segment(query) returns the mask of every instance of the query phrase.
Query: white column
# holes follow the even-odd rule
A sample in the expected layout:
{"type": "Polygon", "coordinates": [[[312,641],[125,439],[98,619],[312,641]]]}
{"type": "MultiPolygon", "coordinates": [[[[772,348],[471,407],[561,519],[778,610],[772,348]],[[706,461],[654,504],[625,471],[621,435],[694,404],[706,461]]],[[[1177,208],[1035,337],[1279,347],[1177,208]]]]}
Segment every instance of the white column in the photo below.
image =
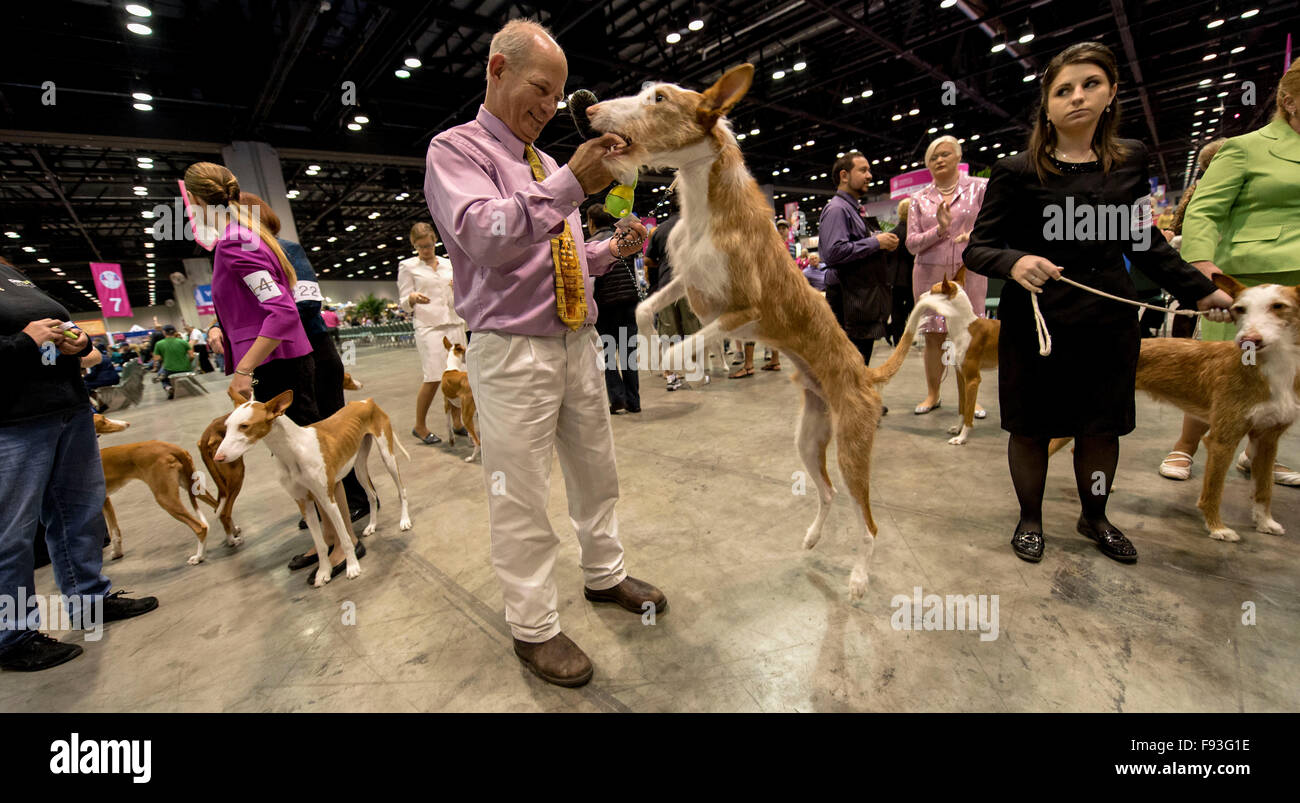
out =
{"type": "Polygon", "coordinates": [[[259,196],[269,204],[281,221],[280,237],[295,242],[299,241],[295,220],[287,197],[280,158],[277,151],[267,143],[246,141],[237,141],[222,149],[222,157],[225,164],[235,175],[239,182],[241,191],[249,191],[259,196]]]}

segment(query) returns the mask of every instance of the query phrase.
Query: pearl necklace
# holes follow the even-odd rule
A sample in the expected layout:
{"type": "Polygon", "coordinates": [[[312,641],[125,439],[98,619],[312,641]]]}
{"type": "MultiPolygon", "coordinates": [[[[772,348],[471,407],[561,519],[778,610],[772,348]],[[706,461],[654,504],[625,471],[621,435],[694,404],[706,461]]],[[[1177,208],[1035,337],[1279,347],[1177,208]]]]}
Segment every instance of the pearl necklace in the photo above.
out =
{"type": "Polygon", "coordinates": [[[950,195],[955,193],[959,185],[960,179],[957,180],[947,187],[941,187],[936,183],[932,184],[941,195],[950,195]]]}

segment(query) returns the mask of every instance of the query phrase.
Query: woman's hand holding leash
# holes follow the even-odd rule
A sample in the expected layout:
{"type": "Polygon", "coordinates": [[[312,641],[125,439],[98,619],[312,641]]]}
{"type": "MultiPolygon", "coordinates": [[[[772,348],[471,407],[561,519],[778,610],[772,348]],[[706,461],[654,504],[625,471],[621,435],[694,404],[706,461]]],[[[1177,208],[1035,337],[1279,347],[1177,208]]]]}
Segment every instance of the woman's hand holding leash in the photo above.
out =
{"type": "Polygon", "coordinates": [[[1011,277],[1027,290],[1035,294],[1042,292],[1041,287],[1050,279],[1059,279],[1063,269],[1044,258],[1032,255],[1026,255],[1017,260],[1011,271],[1011,277]]]}

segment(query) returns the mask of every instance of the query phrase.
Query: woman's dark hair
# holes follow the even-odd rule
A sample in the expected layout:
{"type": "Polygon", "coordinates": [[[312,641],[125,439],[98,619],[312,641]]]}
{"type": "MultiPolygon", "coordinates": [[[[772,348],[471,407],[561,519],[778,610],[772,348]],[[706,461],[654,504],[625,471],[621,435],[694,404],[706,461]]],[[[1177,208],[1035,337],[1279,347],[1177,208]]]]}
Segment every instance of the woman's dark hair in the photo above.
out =
{"type": "MultiPolygon", "coordinates": [[[[1047,174],[1061,174],[1049,158],[1057,143],[1056,129],[1047,120],[1047,108],[1051,87],[1064,67],[1076,64],[1093,64],[1101,69],[1112,86],[1118,84],[1118,67],[1113,52],[1100,42],[1082,42],[1071,46],[1059,53],[1050,61],[1043,74],[1040,87],[1040,101],[1028,147],[1029,156],[1040,180],[1045,182],[1047,174]]],[[[1102,164],[1103,172],[1109,172],[1115,163],[1127,156],[1127,149],[1119,142],[1118,131],[1120,113],[1118,95],[1101,114],[1094,133],[1092,145],[1102,164]]]]}
{"type": "Polygon", "coordinates": [[[593,203],[587,210],[586,215],[589,222],[597,229],[613,228],[619,220],[606,210],[602,203],[593,203]]]}
{"type": "MultiPolygon", "coordinates": [[[[1173,214],[1170,229],[1177,234],[1181,234],[1186,211],[1194,192],[1196,185],[1196,179],[1192,184],[1185,190],[1173,214]]],[[[1218,138],[1208,143],[1202,148],[1197,157],[1198,175],[1203,174],[1221,147],[1228,140],[1225,138],[1218,138]]]]}

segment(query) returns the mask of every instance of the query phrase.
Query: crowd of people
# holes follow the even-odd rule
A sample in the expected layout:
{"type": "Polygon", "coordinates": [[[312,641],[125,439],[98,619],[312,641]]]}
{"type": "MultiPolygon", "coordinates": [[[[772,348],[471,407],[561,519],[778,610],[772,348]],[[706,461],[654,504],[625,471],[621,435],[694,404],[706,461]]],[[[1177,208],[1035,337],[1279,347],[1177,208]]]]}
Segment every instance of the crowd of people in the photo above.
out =
{"type": "MultiPolygon", "coordinates": [[[[615,506],[619,493],[611,414],[641,412],[643,402],[635,348],[609,362],[597,335],[635,344],[637,304],[674,276],[668,238],[681,219],[676,207],[649,232],[635,216],[619,220],[588,197],[614,182],[608,156],[623,140],[610,133],[585,141],[563,166],[534,145],[564,96],[568,62],[547,29],[533,22],[513,19],[493,37],[486,66],[487,93],[474,118],[432,137],[424,191],[431,219],[410,228],[413,256],[399,264],[395,304],[374,316],[328,309],[303,246],[281,237],[277,214],[223,166],[202,161],[187,168],[183,183],[192,205],[228,210],[231,222],[214,245],[212,290],[218,321],[206,329],[164,327],[143,343],[100,344],[101,359],[81,378],[91,339],[60,332],[68,312],[29,283],[0,295],[0,364],[11,382],[0,398],[0,594],[32,583],[29,554],[40,521],[63,592],[105,597],[110,583],[100,572],[103,483],[86,491],[95,448],[85,389],[114,384],[116,367],[134,359],[154,368],[171,398],[169,377],[180,371],[224,371],[232,393],[263,402],[292,389],[288,419],[306,426],[343,407],[338,328],[406,320],[413,325],[421,382],[413,403],[412,436],[426,445],[439,442],[426,421],[453,346],[462,345],[478,411],[485,484],[510,476],[510,493],[488,493],[491,551],[518,657],[546,681],[575,687],[591,678],[592,662],[560,629],[554,569],[558,540],[547,516],[552,455],[557,451],[581,554],[585,597],[641,614],[666,610],[666,594],[628,573],[615,506]],[[72,465],[79,466],[75,511],[62,496],[72,465]],[[27,462],[35,452],[49,463],[37,477],[27,462]],[[31,450],[33,438],[60,446],[31,450]]],[[[1281,81],[1272,123],[1224,142],[1164,234],[1146,249],[1122,238],[1064,242],[1044,233],[1042,209],[1081,196],[1139,209],[1149,193],[1147,146],[1119,136],[1118,66],[1106,46],[1084,42],[1060,52],[1043,71],[1032,136],[1025,150],[997,161],[987,179],[963,171],[960,139],[942,135],[925,148],[931,182],[899,204],[896,228],[864,210],[874,163],[858,150],[839,156],[829,171],[835,193],[821,210],[816,250],[800,248],[788,221],[774,217],[773,226],[791,249],[792,264],[820,291],[865,365],[878,338],[897,344],[913,302],[932,285],[967,267],[966,292],[978,314],[985,314],[990,279],[1000,280],[999,409],[1019,512],[1011,544],[1017,557],[1040,561],[1046,544],[1042,508],[1049,438],[1071,435],[1082,511],[1077,528],[1115,561],[1134,562],[1137,549],[1105,515],[1121,437],[1134,428],[1134,382],[1140,330],[1136,313],[1056,280],[1066,271],[1079,282],[1131,299],[1136,292],[1130,268],[1137,267],[1185,306],[1211,312],[1200,337],[1229,338],[1228,299],[1208,278],[1221,270],[1244,284],[1300,282],[1300,112],[1300,73],[1294,64],[1281,81]],[[1032,297],[1050,319],[1055,348],[1044,358],[1035,342],[1032,297]]],[[[68,646],[28,631],[0,630],[0,667],[38,670],[76,656],[68,646]]],[[[931,314],[921,323],[926,391],[912,411],[920,416],[940,407],[947,320],[931,314]]],[[[1187,478],[1203,427],[1191,418],[1159,471],[1175,480],[1187,478]]],[[[700,330],[701,322],[685,298],[658,313],[657,334],[684,337],[700,330]]],[[[753,377],[756,343],[739,341],[732,379],[753,377]]],[[[359,483],[351,472],[343,482],[353,522],[368,508],[359,483]]],[[[124,619],[157,603],[117,596],[111,615],[124,619]]],[[[297,570],[321,560],[311,549],[289,562],[297,570]]],[[[667,391],[689,387],[679,372],[664,373],[667,391]]],[[[1300,484],[1300,475],[1279,465],[1277,481],[1300,484]]],[[[769,350],[764,370],[781,370],[780,354],[769,350]]],[[[0,266],[11,282],[24,281],[13,268],[0,266]]],[[[331,565],[342,566],[342,550],[330,550],[331,565]]]]}

